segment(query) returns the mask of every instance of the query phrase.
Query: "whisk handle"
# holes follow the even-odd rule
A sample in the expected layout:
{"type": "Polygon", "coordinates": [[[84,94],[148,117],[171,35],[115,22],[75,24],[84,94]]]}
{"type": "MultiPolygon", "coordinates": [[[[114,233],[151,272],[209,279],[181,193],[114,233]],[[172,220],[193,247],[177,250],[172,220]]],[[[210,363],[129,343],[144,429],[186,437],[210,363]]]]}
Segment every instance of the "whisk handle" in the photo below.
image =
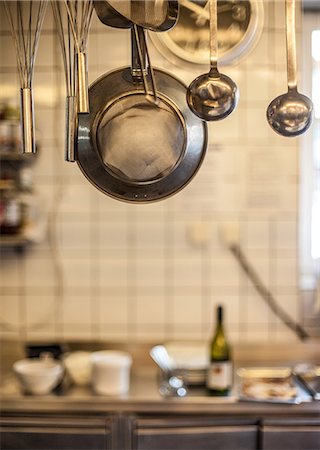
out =
{"type": "Polygon", "coordinates": [[[83,52],[77,52],[77,63],[78,85],[78,113],[89,113],[89,107],[88,86],[88,82],[87,65],[86,54],[83,52]]]}
{"type": "Polygon", "coordinates": [[[34,130],[34,112],[33,103],[32,88],[22,88],[20,91],[20,117],[22,137],[22,152],[26,154],[36,153],[35,137],[34,130]]]}
{"type": "Polygon", "coordinates": [[[73,162],[77,161],[76,149],[77,127],[77,100],[76,96],[67,96],[66,101],[66,129],[65,134],[66,132],[65,141],[65,160],[69,162],[73,162]]]}

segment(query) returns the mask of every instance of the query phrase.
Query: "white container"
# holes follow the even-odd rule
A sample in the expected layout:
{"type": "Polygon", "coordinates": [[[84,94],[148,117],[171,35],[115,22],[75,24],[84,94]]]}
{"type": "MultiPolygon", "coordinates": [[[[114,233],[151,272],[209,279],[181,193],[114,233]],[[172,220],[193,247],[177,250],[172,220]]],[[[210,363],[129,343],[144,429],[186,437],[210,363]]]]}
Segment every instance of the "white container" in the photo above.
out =
{"type": "Polygon", "coordinates": [[[92,365],[92,387],[96,393],[104,395],[121,395],[125,394],[129,391],[130,381],[130,371],[132,363],[132,358],[130,354],[122,351],[105,350],[103,351],[99,351],[92,353],[91,357],[92,365]]]}
{"type": "Polygon", "coordinates": [[[42,395],[47,394],[58,385],[62,378],[64,370],[62,364],[54,360],[46,360],[35,358],[31,358],[29,359],[25,359],[18,361],[13,364],[13,369],[22,386],[26,392],[36,395],[42,395]]]}

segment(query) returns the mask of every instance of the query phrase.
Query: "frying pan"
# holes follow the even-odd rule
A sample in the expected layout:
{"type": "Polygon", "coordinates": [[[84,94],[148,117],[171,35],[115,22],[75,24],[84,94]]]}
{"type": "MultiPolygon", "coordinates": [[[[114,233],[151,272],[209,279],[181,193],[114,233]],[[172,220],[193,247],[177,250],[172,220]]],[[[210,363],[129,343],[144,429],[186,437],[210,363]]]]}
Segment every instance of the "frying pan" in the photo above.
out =
{"type": "MultiPolygon", "coordinates": [[[[149,202],[164,199],[179,191],[188,184],[198,170],[204,158],[207,144],[207,125],[191,112],[186,103],[186,86],[171,74],[159,69],[154,69],[153,73],[156,82],[158,105],[152,104],[146,100],[141,73],[144,69],[137,67],[137,43],[132,30],[132,67],[121,68],[104,75],[93,83],[89,89],[90,114],[80,115],[78,125],[78,165],[85,176],[99,190],[116,199],[128,202],[149,202]]],[[[150,80],[150,70],[146,77],[150,80]]]]}

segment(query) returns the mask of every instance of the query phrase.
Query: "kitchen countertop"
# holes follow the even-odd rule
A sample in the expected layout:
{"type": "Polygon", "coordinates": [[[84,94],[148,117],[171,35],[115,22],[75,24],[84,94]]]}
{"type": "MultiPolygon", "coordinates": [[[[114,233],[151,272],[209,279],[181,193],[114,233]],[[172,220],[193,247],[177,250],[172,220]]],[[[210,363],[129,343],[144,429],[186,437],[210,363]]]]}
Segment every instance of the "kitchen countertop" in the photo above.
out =
{"type": "MultiPolygon", "coordinates": [[[[284,414],[288,415],[303,414],[320,414],[320,401],[311,401],[306,395],[306,402],[296,405],[247,402],[239,401],[236,395],[232,393],[230,397],[212,397],[205,395],[205,391],[200,388],[191,388],[188,396],[184,398],[162,398],[158,392],[157,379],[157,369],[148,356],[148,350],[153,345],[129,347],[134,360],[129,394],[121,397],[111,397],[95,395],[90,387],[69,386],[67,389],[61,388],[52,394],[43,396],[35,396],[23,394],[18,383],[11,370],[12,362],[23,356],[21,343],[14,343],[2,342],[2,356],[0,385],[1,409],[3,414],[18,413],[83,413],[93,412],[98,413],[125,412],[150,413],[186,413],[231,415],[253,415],[284,414]]],[[[299,362],[312,362],[320,365],[320,347],[317,341],[305,343],[284,344],[275,346],[254,344],[234,347],[234,360],[235,366],[292,366],[299,362]]],[[[95,349],[108,348],[107,344],[103,343],[92,344],[87,343],[84,345],[74,344],[71,349],[90,348],[95,349]]],[[[123,346],[113,346],[112,348],[123,348],[123,346]]]]}

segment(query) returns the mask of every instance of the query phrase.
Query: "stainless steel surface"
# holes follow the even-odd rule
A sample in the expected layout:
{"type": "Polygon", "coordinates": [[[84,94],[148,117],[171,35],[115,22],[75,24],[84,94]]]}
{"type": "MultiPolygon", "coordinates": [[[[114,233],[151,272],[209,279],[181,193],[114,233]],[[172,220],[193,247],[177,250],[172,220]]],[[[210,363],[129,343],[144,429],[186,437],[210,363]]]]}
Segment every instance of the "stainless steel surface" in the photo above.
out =
{"type": "MultiPolygon", "coordinates": [[[[184,85],[174,77],[163,71],[156,69],[154,73],[157,86],[157,95],[182,125],[184,137],[183,148],[175,164],[166,171],[165,176],[161,176],[140,182],[123,177],[117,176],[102,161],[102,150],[99,145],[98,133],[100,121],[109,109],[115,105],[119,100],[143,94],[142,85],[132,78],[130,67],[123,69],[119,69],[102,77],[91,86],[89,92],[91,110],[89,116],[79,116],[78,137],[78,165],[91,183],[103,192],[117,199],[130,202],[147,202],[159,200],[170,196],[182,189],[193,177],[199,168],[204,157],[207,144],[207,129],[206,124],[193,115],[187,106],[185,97],[186,89],[184,85]]],[[[125,148],[120,149],[124,152],[128,150],[125,148]]]]}
{"type": "Polygon", "coordinates": [[[231,78],[219,72],[217,63],[218,61],[218,43],[217,34],[218,30],[217,23],[217,0],[209,0],[210,12],[210,70],[208,74],[201,75],[191,82],[187,91],[187,101],[190,108],[197,116],[206,121],[215,121],[223,119],[229,115],[236,107],[238,100],[239,94],[237,86],[231,78]]]}
{"type": "Polygon", "coordinates": [[[117,28],[124,28],[124,29],[132,27],[132,22],[128,20],[119,13],[112,7],[108,1],[104,0],[94,0],[94,6],[95,10],[100,21],[105,25],[117,28]]]}
{"type": "Polygon", "coordinates": [[[23,153],[35,153],[36,151],[35,139],[34,130],[34,116],[33,99],[32,92],[31,88],[23,88],[20,92],[21,104],[20,108],[21,114],[22,141],[23,145],[23,153]]]}
{"type": "MultiPolygon", "coordinates": [[[[23,394],[12,372],[13,361],[23,358],[23,343],[1,341],[0,387],[1,405],[2,412],[16,412],[20,413],[43,412],[77,413],[82,412],[113,412],[117,411],[151,413],[149,412],[209,413],[222,415],[261,414],[269,413],[284,414],[288,417],[297,414],[320,413],[320,402],[308,402],[297,405],[291,405],[256,403],[246,403],[238,402],[236,396],[226,397],[208,397],[203,389],[190,390],[190,395],[183,398],[162,398],[158,391],[157,371],[149,355],[152,344],[139,344],[135,343],[121,344],[101,342],[77,342],[66,344],[70,351],[77,350],[122,349],[130,352],[133,357],[133,369],[129,394],[121,397],[98,396],[93,393],[90,387],[68,386],[50,395],[42,396],[33,396],[23,394]]],[[[293,365],[298,361],[320,362],[319,344],[316,340],[309,343],[290,345],[281,344],[275,345],[250,344],[239,346],[234,346],[233,354],[235,367],[249,365],[266,366],[293,365]]]]}
{"type": "Polygon", "coordinates": [[[310,127],[312,120],[313,105],[310,99],[306,96],[298,92],[297,87],[296,38],[295,34],[296,24],[296,0],[286,0],[286,35],[287,57],[287,70],[288,92],[277,97],[270,103],[267,109],[267,120],[272,129],[280,135],[288,137],[301,135],[310,127]]]}
{"type": "Polygon", "coordinates": [[[179,4],[177,0],[109,0],[109,4],[123,17],[136,25],[141,26],[149,30],[158,32],[170,30],[175,25],[178,18],[179,8],[179,4]]]}

